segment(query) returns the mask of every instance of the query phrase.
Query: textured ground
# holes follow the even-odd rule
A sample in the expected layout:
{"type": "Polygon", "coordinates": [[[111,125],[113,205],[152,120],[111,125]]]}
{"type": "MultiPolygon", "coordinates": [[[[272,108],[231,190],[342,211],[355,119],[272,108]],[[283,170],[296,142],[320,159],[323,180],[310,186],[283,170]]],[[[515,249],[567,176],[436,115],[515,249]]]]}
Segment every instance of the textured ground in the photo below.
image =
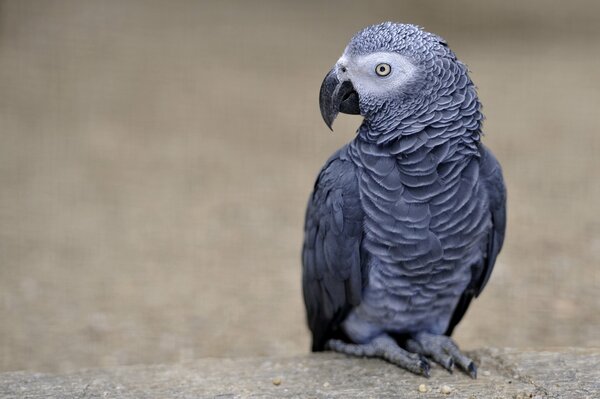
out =
{"type": "Polygon", "coordinates": [[[20,372],[0,374],[0,397],[8,399],[26,397],[32,399],[54,397],[104,398],[108,397],[129,398],[298,398],[446,398],[482,399],[495,398],[537,399],[550,398],[570,398],[591,399],[600,394],[600,351],[569,350],[544,352],[489,349],[472,352],[480,365],[480,375],[476,381],[459,372],[451,374],[440,368],[434,368],[430,379],[412,375],[380,360],[355,359],[333,354],[324,354],[278,358],[208,359],[167,366],[135,366],[83,371],[61,375],[20,372]]]}
{"type": "Polygon", "coordinates": [[[413,21],[443,36],[471,69],[487,114],[485,140],[503,163],[509,191],[509,226],[506,245],[490,283],[457,330],[456,340],[467,349],[485,346],[541,347],[554,346],[600,346],[600,137],[597,126],[600,85],[600,4],[592,1],[472,2],[358,2],[352,3],[92,1],[0,1],[0,370],[70,371],[81,368],[184,361],[209,356],[297,355],[307,353],[308,343],[300,292],[300,252],[304,206],[317,172],[330,153],[350,139],[360,119],[347,116],[339,117],[332,135],[320,119],[317,103],[319,84],[355,30],[381,20],[413,21]]]}

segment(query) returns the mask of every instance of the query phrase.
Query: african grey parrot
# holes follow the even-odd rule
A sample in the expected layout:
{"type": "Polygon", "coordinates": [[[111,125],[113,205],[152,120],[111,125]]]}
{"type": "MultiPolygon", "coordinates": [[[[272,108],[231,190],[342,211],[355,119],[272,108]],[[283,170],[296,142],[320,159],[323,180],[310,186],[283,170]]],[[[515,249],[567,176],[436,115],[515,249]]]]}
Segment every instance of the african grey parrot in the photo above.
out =
{"type": "Polygon", "coordinates": [[[450,335],[465,313],[472,299],[480,294],[489,278],[504,239],[506,219],[506,194],[500,164],[480,141],[482,120],[481,106],[465,65],[459,61],[443,39],[416,26],[388,22],[365,28],[353,37],[341,57],[323,81],[320,92],[320,109],[325,122],[330,128],[338,113],[361,114],[364,118],[355,138],[331,157],[320,172],[308,204],[303,251],[303,293],[314,351],[331,350],[355,356],[379,357],[418,374],[429,376],[429,358],[451,371],[455,363],[475,379],[476,365],[459,350],[450,335]]]}

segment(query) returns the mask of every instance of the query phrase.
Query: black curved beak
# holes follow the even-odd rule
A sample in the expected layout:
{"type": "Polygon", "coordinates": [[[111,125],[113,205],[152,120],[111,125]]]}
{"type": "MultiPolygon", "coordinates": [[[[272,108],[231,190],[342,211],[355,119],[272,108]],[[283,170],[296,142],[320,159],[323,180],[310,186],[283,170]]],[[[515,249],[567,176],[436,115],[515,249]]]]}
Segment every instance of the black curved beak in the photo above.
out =
{"type": "Polygon", "coordinates": [[[321,85],[319,101],[321,114],[327,126],[332,130],[332,125],[339,112],[350,114],[360,114],[359,103],[359,97],[350,80],[339,81],[335,68],[334,67],[326,76],[321,85]]]}

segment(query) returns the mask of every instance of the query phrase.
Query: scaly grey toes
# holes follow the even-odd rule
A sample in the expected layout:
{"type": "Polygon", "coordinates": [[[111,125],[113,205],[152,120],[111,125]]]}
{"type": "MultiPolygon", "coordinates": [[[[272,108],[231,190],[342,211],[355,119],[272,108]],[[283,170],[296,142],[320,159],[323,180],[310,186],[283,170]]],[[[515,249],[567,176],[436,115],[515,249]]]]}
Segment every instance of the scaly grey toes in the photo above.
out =
{"type": "Polygon", "coordinates": [[[381,357],[389,362],[418,375],[422,375],[429,379],[430,375],[430,364],[426,357],[416,354],[411,354],[398,347],[399,352],[392,348],[385,349],[381,354],[381,357]]]}
{"type": "Polygon", "coordinates": [[[466,356],[461,352],[456,344],[448,337],[444,336],[440,336],[446,341],[443,346],[449,355],[453,358],[457,365],[474,379],[478,378],[477,377],[477,368],[474,362],[470,358],[466,356]]]}
{"type": "Polygon", "coordinates": [[[452,357],[450,356],[443,356],[445,355],[437,356],[432,356],[433,360],[444,368],[451,373],[453,373],[454,365],[454,361],[452,357]]]}
{"type": "Polygon", "coordinates": [[[362,357],[373,357],[380,358],[416,374],[429,377],[430,373],[430,364],[426,358],[416,353],[410,353],[399,347],[395,341],[390,337],[385,334],[375,338],[370,342],[366,344],[351,344],[338,340],[330,340],[326,343],[326,347],[334,351],[348,355],[362,357]]]}
{"type": "Polygon", "coordinates": [[[454,365],[454,361],[452,357],[443,350],[443,348],[433,345],[427,346],[425,347],[417,341],[413,339],[409,339],[406,343],[406,349],[411,352],[416,353],[430,357],[434,361],[440,365],[451,373],[453,372],[454,365]]]}
{"type": "Polygon", "coordinates": [[[431,367],[429,362],[426,357],[419,355],[415,358],[411,357],[399,357],[392,354],[387,353],[380,357],[389,362],[413,373],[419,375],[429,378],[430,376],[430,371],[431,367]]]}
{"type": "Polygon", "coordinates": [[[456,344],[449,337],[442,335],[435,335],[427,333],[420,333],[407,341],[406,347],[409,351],[425,355],[431,358],[437,363],[449,371],[452,372],[455,363],[473,378],[477,378],[477,370],[476,366],[472,360],[460,352],[456,344]]]}

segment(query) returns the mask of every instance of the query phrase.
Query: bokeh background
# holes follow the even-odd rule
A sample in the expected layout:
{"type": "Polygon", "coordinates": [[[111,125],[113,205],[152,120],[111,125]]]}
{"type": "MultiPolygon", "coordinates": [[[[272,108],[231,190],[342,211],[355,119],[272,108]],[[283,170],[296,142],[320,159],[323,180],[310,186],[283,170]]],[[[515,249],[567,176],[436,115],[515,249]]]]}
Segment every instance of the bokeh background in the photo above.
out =
{"type": "Polygon", "coordinates": [[[416,23],[446,38],[459,57],[469,65],[487,116],[484,139],[502,161],[509,192],[509,223],[506,244],[487,289],[473,305],[455,335],[463,349],[485,346],[539,347],[560,346],[600,346],[600,130],[600,3],[596,1],[358,1],[354,2],[246,1],[14,1],[0,1],[0,370],[67,371],[80,368],[146,363],[168,363],[210,356],[294,355],[308,352],[309,343],[300,291],[300,252],[305,204],[319,169],[332,152],[353,137],[359,117],[340,116],[332,135],[321,120],[317,101],[320,82],[357,29],[386,20],[416,23]]]}

